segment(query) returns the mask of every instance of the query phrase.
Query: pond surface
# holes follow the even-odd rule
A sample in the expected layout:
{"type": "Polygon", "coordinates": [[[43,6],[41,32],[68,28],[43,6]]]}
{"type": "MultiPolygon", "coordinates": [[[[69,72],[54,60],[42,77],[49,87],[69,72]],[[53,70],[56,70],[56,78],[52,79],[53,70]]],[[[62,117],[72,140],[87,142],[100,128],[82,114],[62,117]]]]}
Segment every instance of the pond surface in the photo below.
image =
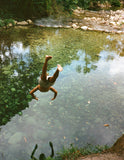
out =
{"type": "Polygon", "coordinates": [[[124,50],[123,46],[124,42],[124,35],[116,35],[94,32],[87,32],[79,30],[67,29],[57,29],[33,27],[23,27],[25,28],[11,29],[0,33],[0,117],[0,159],[9,160],[25,160],[30,159],[31,152],[34,148],[35,144],[38,144],[38,148],[35,156],[37,157],[42,152],[48,155],[50,154],[49,140],[53,142],[55,152],[60,151],[64,146],[67,147],[71,144],[81,147],[89,144],[112,145],[118,137],[124,133],[124,60],[124,50]],[[44,93],[38,91],[35,93],[39,100],[39,101],[32,99],[28,92],[37,85],[38,76],[40,76],[45,57],[45,55],[51,55],[54,57],[49,61],[48,70],[49,75],[52,75],[56,69],[57,64],[61,64],[63,68],[54,86],[54,88],[59,92],[57,98],[51,102],[53,95],[51,91],[44,93]],[[109,124],[109,127],[104,127],[104,124],[109,124]]]}

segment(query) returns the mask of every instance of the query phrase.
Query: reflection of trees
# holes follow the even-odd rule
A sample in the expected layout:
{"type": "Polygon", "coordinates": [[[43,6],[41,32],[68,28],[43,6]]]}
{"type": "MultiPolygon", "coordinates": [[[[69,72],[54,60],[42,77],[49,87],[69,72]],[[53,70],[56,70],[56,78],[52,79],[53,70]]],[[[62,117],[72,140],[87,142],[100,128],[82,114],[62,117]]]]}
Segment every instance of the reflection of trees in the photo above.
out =
{"type": "Polygon", "coordinates": [[[92,70],[91,69],[95,70],[97,67],[96,65],[92,64],[92,60],[91,57],[86,54],[85,55],[85,64],[83,70],[84,73],[88,73],[92,70]]]}
{"type": "MultiPolygon", "coordinates": [[[[59,63],[63,66],[69,64],[71,64],[72,60],[79,60],[80,56],[77,53],[79,49],[85,50],[85,56],[83,60],[85,62],[83,68],[83,72],[86,73],[90,72],[91,69],[95,69],[97,67],[93,64],[99,60],[99,56],[95,56],[101,52],[104,48],[100,47],[109,43],[109,39],[106,39],[106,34],[100,34],[93,32],[89,34],[84,32],[69,30],[65,30],[47,29],[41,28],[35,27],[37,28],[21,29],[11,29],[7,31],[0,34],[0,90],[1,88],[0,97],[1,97],[0,104],[1,108],[0,109],[0,119],[1,125],[6,123],[11,117],[18,113],[21,114],[21,110],[25,109],[28,105],[28,103],[31,99],[30,95],[28,95],[29,90],[37,84],[37,78],[42,67],[42,63],[46,54],[51,55],[55,58],[49,62],[48,70],[53,67],[56,67],[56,64],[59,63]],[[23,48],[30,46],[29,51],[23,55],[23,53],[13,53],[13,47],[17,42],[21,42],[23,44],[23,48]]],[[[82,67],[81,66],[79,65],[76,69],[80,74],[82,67]]],[[[113,50],[113,45],[112,48],[113,50]]]]}
{"type": "MultiPolygon", "coordinates": [[[[32,53],[28,55],[28,53],[24,56],[27,56],[30,60],[27,59],[27,63],[22,57],[20,53],[20,55],[17,53],[13,53],[13,41],[16,41],[16,36],[11,37],[11,33],[4,33],[3,35],[1,34],[2,39],[0,39],[1,44],[0,47],[0,91],[1,89],[0,96],[1,97],[0,104],[1,108],[0,109],[0,125],[4,124],[13,116],[18,113],[21,114],[21,110],[25,109],[28,105],[28,101],[32,100],[30,95],[28,95],[29,89],[36,84],[36,79],[37,81],[38,74],[41,68],[41,64],[38,56],[32,53]]],[[[18,37],[21,38],[19,37],[23,37],[19,35],[22,33],[19,33],[18,37]]],[[[27,43],[25,43],[26,47],[27,43]]]]}
{"type": "Polygon", "coordinates": [[[17,113],[21,114],[20,111],[26,107],[28,107],[28,101],[32,99],[31,98],[28,94],[30,88],[35,84],[36,84],[37,76],[40,69],[40,63],[37,62],[37,57],[35,61],[36,63],[36,65],[35,65],[31,62],[29,62],[28,67],[22,59],[18,64],[17,59],[13,59],[13,61],[11,61],[12,65],[10,65],[3,67],[0,75],[1,83],[0,87],[2,92],[0,92],[0,96],[1,98],[0,102],[1,110],[0,115],[1,113],[0,120],[1,124],[5,124],[9,119],[11,117],[15,114],[17,113]],[[17,75],[14,75],[14,72],[15,70],[17,75]]]}

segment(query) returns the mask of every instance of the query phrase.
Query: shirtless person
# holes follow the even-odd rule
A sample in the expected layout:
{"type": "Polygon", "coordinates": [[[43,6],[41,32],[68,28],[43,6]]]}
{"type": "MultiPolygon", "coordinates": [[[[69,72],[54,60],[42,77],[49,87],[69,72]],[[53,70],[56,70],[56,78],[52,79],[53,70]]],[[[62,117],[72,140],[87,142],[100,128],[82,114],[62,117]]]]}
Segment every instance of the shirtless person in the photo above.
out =
{"type": "Polygon", "coordinates": [[[35,92],[38,90],[42,92],[46,92],[50,90],[53,92],[54,92],[54,97],[50,100],[54,100],[55,99],[57,95],[57,91],[51,86],[54,85],[55,82],[59,74],[59,72],[60,72],[64,69],[61,67],[62,66],[58,64],[57,66],[57,70],[56,71],[52,77],[47,76],[47,64],[48,60],[49,60],[53,57],[51,56],[46,55],[45,60],[45,62],[42,69],[42,74],[39,80],[39,85],[38,85],[30,91],[30,93],[34,99],[38,100],[38,98],[34,95],[34,91],[35,92]]]}

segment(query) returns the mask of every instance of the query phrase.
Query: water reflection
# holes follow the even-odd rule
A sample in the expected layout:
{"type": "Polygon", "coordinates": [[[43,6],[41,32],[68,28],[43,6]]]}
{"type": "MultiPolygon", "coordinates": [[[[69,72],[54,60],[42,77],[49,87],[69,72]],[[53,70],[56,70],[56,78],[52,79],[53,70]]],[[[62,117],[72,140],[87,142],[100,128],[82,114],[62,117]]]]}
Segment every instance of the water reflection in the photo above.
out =
{"type": "Polygon", "coordinates": [[[110,64],[110,74],[116,76],[116,75],[122,73],[120,74],[124,74],[124,59],[123,57],[120,61],[119,57],[118,59],[114,60],[112,64],[110,64]]]}
{"type": "Polygon", "coordinates": [[[46,154],[49,149],[48,142],[52,141],[55,147],[55,152],[59,150],[64,145],[68,145],[73,142],[79,146],[85,145],[86,143],[99,144],[113,143],[116,138],[124,131],[123,121],[124,107],[124,92],[123,88],[124,84],[124,58],[119,56],[123,49],[119,41],[124,42],[124,38],[123,35],[111,35],[94,32],[83,32],[79,30],[65,29],[45,29],[37,27],[38,28],[29,28],[9,30],[0,34],[0,90],[1,88],[0,97],[0,123],[1,127],[0,136],[0,156],[7,160],[11,159],[16,160],[20,157],[25,160],[29,159],[32,150],[35,144],[38,144],[39,148],[36,157],[42,152],[46,154]],[[45,93],[36,92],[39,101],[32,100],[32,99],[28,93],[37,83],[37,78],[39,77],[44,60],[46,54],[54,56],[50,62],[48,68],[50,76],[53,73],[57,63],[60,63],[64,69],[56,82],[55,87],[58,91],[58,98],[50,104],[51,92],[45,93]],[[107,128],[103,127],[106,122],[111,126],[107,128]]]}

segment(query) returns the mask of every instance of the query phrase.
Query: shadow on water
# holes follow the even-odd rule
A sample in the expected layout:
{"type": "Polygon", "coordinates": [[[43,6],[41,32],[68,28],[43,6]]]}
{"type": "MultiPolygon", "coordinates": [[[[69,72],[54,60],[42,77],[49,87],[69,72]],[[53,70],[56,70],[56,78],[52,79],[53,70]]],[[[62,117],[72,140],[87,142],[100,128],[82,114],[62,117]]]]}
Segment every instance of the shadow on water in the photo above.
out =
{"type": "MultiPolygon", "coordinates": [[[[79,30],[67,29],[58,29],[34,27],[23,27],[25,28],[11,29],[0,33],[0,98],[0,122],[1,128],[0,141],[1,145],[0,150],[1,155],[10,159],[16,160],[19,155],[24,159],[28,158],[33,145],[38,143],[40,138],[42,141],[42,145],[45,144],[51,137],[56,146],[55,150],[62,147],[65,144],[69,144],[73,142],[81,146],[89,141],[93,144],[97,142],[102,143],[111,141],[119,127],[121,133],[124,125],[121,117],[123,112],[122,106],[123,104],[123,90],[121,89],[123,82],[118,79],[123,79],[123,74],[117,74],[117,78],[114,78],[107,73],[108,69],[111,64],[111,73],[113,74],[123,69],[123,57],[118,56],[123,54],[123,47],[124,39],[123,35],[109,35],[104,33],[92,32],[84,32],[79,30]],[[39,101],[32,100],[32,99],[28,92],[37,85],[37,79],[41,73],[41,69],[43,65],[45,55],[51,55],[54,57],[49,61],[48,70],[50,76],[54,71],[57,64],[61,64],[64,70],[60,75],[59,81],[57,81],[55,86],[60,94],[54,102],[50,103],[50,94],[36,93],[39,97],[39,101]],[[105,130],[100,126],[107,121],[109,121],[113,124],[113,128],[105,130]],[[102,135],[101,141],[96,139],[102,135]],[[117,87],[115,80],[118,80],[118,85],[117,87]],[[104,137],[107,133],[109,136],[104,137]],[[119,69],[115,64],[118,64],[119,69]]],[[[49,149],[44,145],[44,153],[49,149]]]]}

